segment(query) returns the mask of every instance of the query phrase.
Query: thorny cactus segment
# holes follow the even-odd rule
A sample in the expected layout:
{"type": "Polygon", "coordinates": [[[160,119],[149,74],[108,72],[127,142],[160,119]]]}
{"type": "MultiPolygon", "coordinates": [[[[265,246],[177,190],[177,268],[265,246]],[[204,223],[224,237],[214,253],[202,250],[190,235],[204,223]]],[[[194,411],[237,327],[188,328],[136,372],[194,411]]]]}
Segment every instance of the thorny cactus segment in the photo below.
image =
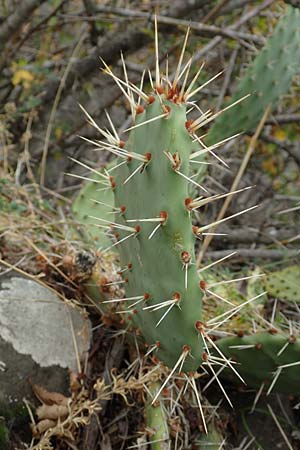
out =
{"type": "Polygon", "coordinates": [[[93,173],[88,178],[89,182],[83,186],[76,198],[72,206],[72,212],[75,219],[79,225],[84,225],[80,228],[80,232],[84,233],[84,237],[87,242],[93,242],[98,247],[106,247],[111,244],[109,237],[104,234],[97,224],[95,226],[95,220],[90,217],[94,215],[95,208],[97,210],[97,214],[102,216],[104,218],[109,218],[108,214],[113,210],[113,204],[114,198],[112,190],[103,190],[101,196],[101,203],[97,199],[99,196],[99,190],[102,186],[101,182],[103,181],[102,177],[97,174],[93,173]]]}
{"type": "MultiPolygon", "coordinates": [[[[86,113],[90,122],[108,142],[96,141],[95,145],[118,156],[116,165],[102,176],[103,189],[111,189],[114,194],[114,201],[110,203],[115,214],[114,219],[93,216],[101,229],[115,237],[115,242],[103,250],[107,252],[114,246],[120,253],[121,270],[117,273],[123,278],[119,284],[126,290],[123,298],[118,296],[102,303],[112,303],[126,324],[129,331],[143,336],[150,349],[146,352],[162,360],[171,370],[154,399],[153,404],[175,372],[184,372],[196,395],[202,417],[205,423],[197,388],[193,374],[203,362],[218,378],[212,366],[222,361],[243,381],[230,359],[237,354],[241,364],[236,367],[251,385],[258,386],[266,379],[281,387],[281,375],[287,372],[291,375],[288,389],[298,391],[295,381],[300,367],[293,362],[298,360],[299,342],[292,342],[283,336],[263,333],[248,337],[220,339],[217,344],[213,341],[211,332],[220,327],[244,306],[264,295],[260,294],[237,306],[211,291],[204,280],[199,280],[194,253],[195,240],[219,221],[199,227],[193,226],[192,215],[194,210],[217,199],[240,192],[241,189],[228,194],[209,195],[206,189],[189,176],[191,163],[200,163],[204,153],[209,152],[222,163],[221,159],[212,151],[228,140],[230,124],[242,122],[246,120],[236,105],[248,95],[243,96],[231,104],[234,108],[234,117],[228,116],[229,105],[225,110],[226,124],[218,142],[208,148],[196,132],[220,114],[209,111],[192,120],[187,115],[187,109],[196,106],[191,100],[205,85],[195,87],[201,68],[188,85],[188,80],[192,59],[182,64],[187,37],[187,33],[174,77],[161,76],[159,66],[157,26],[155,40],[156,57],[155,82],[152,94],[148,95],[143,90],[128,81],[126,68],[123,57],[124,81],[117,77],[104,62],[106,72],[114,79],[129,103],[132,111],[133,126],[127,129],[130,133],[126,143],[120,139],[109,117],[111,131],[100,129],[91,117],[86,113]],[[204,294],[214,295],[217,299],[234,306],[228,312],[207,321],[206,326],[202,320],[202,302],[204,294]],[[201,195],[197,198],[190,198],[188,187],[195,184],[201,195]],[[275,382],[272,373],[277,373],[275,382]],[[205,328],[212,325],[212,329],[205,328]]],[[[258,119],[261,115],[263,104],[258,107],[254,101],[252,114],[258,119]]],[[[246,78],[241,95],[251,90],[251,77],[246,78]]],[[[269,44],[263,52],[278,57],[278,52],[269,44]]],[[[235,217],[257,207],[253,206],[220,221],[235,217]]],[[[278,89],[275,82],[276,96],[283,89],[281,78],[278,89]]],[[[267,93],[267,105],[277,97],[267,93]]],[[[293,22],[295,18],[289,9],[287,16],[293,22]]],[[[268,91],[270,87],[262,78],[263,87],[268,91]]],[[[284,72],[281,77],[286,85],[287,79],[284,72]]],[[[258,67],[264,65],[258,60],[258,67]]],[[[206,270],[210,265],[199,270],[206,270]]]]}
{"type": "Polygon", "coordinates": [[[295,9],[292,7],[287,7],[286,15],[279,21],[273,33],[262,50],[255,59],[241,80],[235,91],[234,95],[230,102],[234,101],[250,93],[251,95],[233,109],[225,111],[216,121],[214,125],[210,130],[206,139],[207,144],[211,144],[236,133],[248,131],[257,126],[266,108],[270,105],[274,107],[279,100],[281,96],[287,92],[296,73],[299,69],[300,51],[300,9],[295,9]]]}
{"type": "MultiPolygon", "coordinates": [[[[300,394],[300,363],[299,359],[300,349],[300,341],[293,335],[282,334],[273,329],[268,332],[258,332],[252,335],[248,335],[224,338],[217,341],[217,344],[226,357],[231,358],[237,363],[235,366],[246,382],[251,387],[264,389],[267,393],[276,392],[300,394]]],[[[225,370],[223,375],[231,376],[230,372],[225,370]]]]}
{"type": "MultiPolygon", "coordinates": [[[[189,176],[193,163],[203,164],[202,158],[204,153],[210,152],[223,163],[213,151],[230,138],[223,140],[208,148],[196,132],[217,117],[210,110],[191,120],[186,114],[196,106],[192,100],[201,89],[216,78],[219,73],[203,85],[196,86],[203,64],[192,80],[188,82],[192,58],[183,66],[183,59],[189,31],[187,32],[174,77],[169,78],[167,65],[165,75],[161,75],[159,65],[157,27],[155,23],[155,84],[150,81],[154,91],[149,95],[142,91],[142,87],[135,86],[128,81],[126,66],[123,59],[124,81],[117,77],[104,62],[105,72],[113,78],[130,104],[134,125],[124,131],[131,131],[127,143],[120,139],[108,114],[111,131],[100,129],[93,119],[86,113],[90,123],[96,128],[108,142],[98,141],[94,143],[101,150],[109,151],[118,157],[116,165],[107,173],[102,182],[106,189],[112,189],[115,197],[113,209],[116,213],[114,221],[95,216],[91,217],[100,222],[99,227],[114,235],[117,241],[103,251],[115,246],[120,253],[122,282],[126,297],[108,300],[119,307],[124,320],[139,335],[143,336],[150,348],[148,352],[159,358],[172,369],[163,386],[167,383],[174,372],[192,372],[198,369],[203,357],[204,339],[211,344],[211,340],[202,326],[202,299],[205,288],[199,282],[195,261],[194,247],[196,238],[206,233],[213,224],[198,227],[193,226],[192,215],[194,210],[217,199],[232,194],[209,195],[206,189],[189,176]],[[197,187],[202,196],[190,199],[188,187],[192,184],[197,187]]],[[[254,206],[223,220],[227,220],[256,207],[254,206]]],[[[236,101],[226,109],[239,103],[243,98],[236,101]]]]}
{"type": "Polygon", "coordinates": [[[159,392],[160,386],[160,382],[153,382],[148,386],[149,390],[149,400],[144,412],[146,429],[149,435],[150,441],[151,450],[168,450],[169,448],[170,439],[168,425],[168,415],[162,398],[160,395],[154,404],[151,403],[153,397],[159,392]]]}
{"type": "Polygon", "coordinates": [[[269,273],[266,277],[265,283],[265,287],[268,293],[279,300],[284,300],[292,302],[300,302],[300,266],[291,266],[282,270],[269,273]]]}
{"type": "Polygon", "coordinates": [[[155,95],[151,104],[145,107],[145,111],[137,116],[135,125],[146,123],[133,129],[125,146],[128,152],[146,157],[144,162],[132,159],[118,169],[116,185],[114,189],[116,206],[126,205],[125,213],[118,216],[118,223],[131,228],[125,231],[116,230],[122,239],[132,235],[119,246],[122,266],[132,263],[131,270],[125,273],[126,281],[126,295],[130,298],[141,297],[142,301],[135,305],[134,310],[128,308],[128,301],[123,309],[129,309],[129,315],[135,327],[140,330],[148,344],[160,343],[155,354],[170,367],[174,367],[184,348],[189,347],[183,368],[189,371],[196,370],[200,364],[203,350],[203,344],[195,327],[196,320],[201,320],[202,299],[203,293],[200,287],[195,262],[194,246],[196,237],[193,232],[190,212],[187,207],[188,189],[189,157],[196,147],[186,129],[186,105],[173,103],[162,96],[155,95]],[[150,121],[160,116],[158,120],[150,121]]]}

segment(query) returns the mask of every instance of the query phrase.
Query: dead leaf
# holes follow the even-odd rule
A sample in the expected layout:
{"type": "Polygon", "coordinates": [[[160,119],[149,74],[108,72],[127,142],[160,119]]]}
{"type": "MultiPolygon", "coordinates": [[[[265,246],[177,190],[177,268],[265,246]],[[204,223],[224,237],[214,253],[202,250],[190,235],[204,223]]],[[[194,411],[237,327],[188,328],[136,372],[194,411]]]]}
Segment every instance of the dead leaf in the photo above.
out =
{"type": "Polygon", "coordinates": [[[22,85],[26,88],[30,87],[30,85],[34,79],[34,76],[28,70],[22,69],[20,69],[15,72],[14,73],[12,79],[12,84],[15,86],[19,84],[24,84],[22,85]]]}
{"type": "Polygon", "coordinates": [[[65,418],[68,414],[70,409],[66,406],[54,404],[55,405],[50,405],[42,404],[44,405],[39,406],[36,411],[37,416],[40,420],[45,419],[47,419],[56,420],[60,418],[65,418]]]}
{"type": "Polygon", "coordinates": [[[41,386],[33,383],[29,380],[30,383],[32,387],[34,393],[41,403],[43,403],[47,405],[52,405],[54,404],[67,406],[69,402],[70,398],[63,395],[63,394],[55,392],[50,392],[41,386]]]}
{"type": "Polygon", "coordinates": [[[31,427],[33,436],[37,436],[43,433],[48,430],[48,429],[53,428],[56,426],[56,422],[52,420],[46,419],[41,421],[36,425],[31,423],[31,427]]]}
{"type": "Polygon", "coordinates": [[[71,370],[69,371],[70,379],[70,388],[71,392],[76,392],[80,390],[81,389],[81,385],[79,380],[78,379],[78,374],[71,370]]]}

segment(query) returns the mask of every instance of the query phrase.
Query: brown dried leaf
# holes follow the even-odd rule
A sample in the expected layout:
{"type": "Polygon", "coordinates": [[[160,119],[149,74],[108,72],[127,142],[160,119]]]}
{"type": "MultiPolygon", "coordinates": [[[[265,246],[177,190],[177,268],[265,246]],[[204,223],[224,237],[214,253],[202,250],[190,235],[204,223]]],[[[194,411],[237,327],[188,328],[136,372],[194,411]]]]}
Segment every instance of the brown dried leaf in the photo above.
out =
{"type": "Polygon", "coordinates": [[[76,392],[80,390],[81,389],[81,385],[79,380],[78,379],[78,374],[72,370],[70,370],[70,388],[71,392],[76,392]]]}
{"type": "Polygon", "coordinates": [[[44,404],[37,408],[36,413],[39,419],[47,419],[56,420],[60,418],[64,418],[68,415],[69,411],[69,409],[67,406],[54,404],[55,405],[48,405],[44,404]]]}
{"type": "Polygon", "coordinates": [[[50,392],[41,386],[30,382],[31,385],[34,393],[41,403],[43,403],[47,405],[52,405],[54,404],[67,406],[70,399],[70,398],[67,397],[60,393],[54,392],[50,392]]]}
{"type": "Polygon", "coordinates": [[[41,421],[36,425],[31,423],[31,427],[33,436],[37,436],[43,433],[48,430],[48,429],[53,428],[56,426],[56,422],[52,420],[46,419],[41,421]]]}

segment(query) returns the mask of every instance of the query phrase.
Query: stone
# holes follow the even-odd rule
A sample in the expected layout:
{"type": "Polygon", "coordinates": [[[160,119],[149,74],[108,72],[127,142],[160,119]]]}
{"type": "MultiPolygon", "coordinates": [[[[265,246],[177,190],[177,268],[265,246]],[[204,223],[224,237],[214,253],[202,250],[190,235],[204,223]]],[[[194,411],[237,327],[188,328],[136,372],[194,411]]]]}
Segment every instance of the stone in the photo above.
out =
{"type": "Polygon", "coordinates": [[[34,402],[34,396],[29,381],[42,386],[49,391],[59,392],[68,395],[69,377],[69,369],[78,373],[78,358],[88,352],[91,335],[91,325],[89,320],[83,317],[79,310],[61,299],[52,291],[32,280],[19,277],[13,277],[1,282],[0,299],[0,415],[7,417],[13,417],[14,411],[24,408],[23,397],[34,402]]]}

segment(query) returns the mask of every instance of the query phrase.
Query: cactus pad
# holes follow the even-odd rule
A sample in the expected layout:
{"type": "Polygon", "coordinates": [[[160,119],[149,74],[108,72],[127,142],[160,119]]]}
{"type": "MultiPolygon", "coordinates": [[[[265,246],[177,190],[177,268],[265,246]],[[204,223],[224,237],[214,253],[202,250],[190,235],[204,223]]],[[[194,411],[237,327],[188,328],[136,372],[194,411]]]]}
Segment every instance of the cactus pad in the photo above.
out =
{"type": "Polygon", "coordinates": [[[265,284],[265,288],[270,295],[281,300],[300,302],[300,266],[291,266],[282,270],[270,273],[266,277],[265,284]]]}
{"type": "MultiPolygon", "coordinates": [[[[173,367],[185,347],[190,349],[184,366],[185,370],[196,370],[201,362],[202,344],[195,326],[196,321],[201,319],[201,302],[203,294],[200,288],[195,263],[194,247],[195,241],[190,214],[185,204],[188,194],[188,182],[178,171],[188,177],[189,171],[189,155],[195,147],[185,126],[186,120],[186,106],[153,96],[153,101],[142,113],[137,116],[136,125],[160,116],[165,112],[165,116],[132,130],[125,149],[150,159],[141,167],[141,162],[132,160],[120,167],[116,177],[117,182],[114,190],[116,207],[125,206],[126,210],[124,214],[118,217],[118,223],[132,227],[134,235],[119,246],[122,266],[131,264],[131,270],[126,273],[126,293],[129,298],[141,296],[145,298],[130,315],[134,326],[140,330],[149,344],[159,343],[157,354],[168,366],[173,367]],[[138,172],[129,179],[139,166],[138,172]],[[153,218],[149,222],[142,220],[153,218]]],[[[128,236],[131,232],[121,231],[120,238],[128,236]]]]}
{"type": "MultiPolygon", "coordinates": [[[[93,242],[98,247],[106,247],[110,245],[111,241],[95,223],[95,220],[91,218],[96,208],[98,215],[101,215],[105,218],[109,217],[106,213],[113,211],[110,208],[101,204],[95,204],[94,200],[99,197],[99,190],[103,187],[99,183],[102,179],[98,174],[91,174],[90,178],[95,181],[90,181],[82,187],[72,206],[72,212],[75,219],[79,225],[83,225],[79,230],[84,233],[84,237],[87,242],[93,242]]],[[[111,190],[103,190],[101,193],[101,202],[109,205],[113,205],[114,197],[111,190]]]]}
{"type": "Polygon", "coordinates": [[[257,126],[266,108],[271,105],[273,108],[280,99],[288,90],[294,76],[299,69],[300,51],[300,31],[299,27],[300,15],[300,10],[291,7],[287,7],[286,15],[279,21],[273,33],[262,50],[255,59],[241,80],[235,91],[230,103],[250,93],[251,95],[233,108],[226,111],[217,119],[214,125],[209,132],[206,142],[210,144],[240,132],[248,131],[257,126]]]}
{"type": "MultiPolygon", "coordinates": [[[[237,363],[235,366],[246,382],[251,387],[258,388],[265,382],[265,390],[287,393],[300,394],[300,363],[299,359],[300,351],[300,341],[293,336],[284,335],[270,330],[270,332],[260,332],[247,336],[223,338],[216,343],[226,357],[231,358],[237,363]]],[[[227,375],[231,376],[228,370],[227,375]]]]}

